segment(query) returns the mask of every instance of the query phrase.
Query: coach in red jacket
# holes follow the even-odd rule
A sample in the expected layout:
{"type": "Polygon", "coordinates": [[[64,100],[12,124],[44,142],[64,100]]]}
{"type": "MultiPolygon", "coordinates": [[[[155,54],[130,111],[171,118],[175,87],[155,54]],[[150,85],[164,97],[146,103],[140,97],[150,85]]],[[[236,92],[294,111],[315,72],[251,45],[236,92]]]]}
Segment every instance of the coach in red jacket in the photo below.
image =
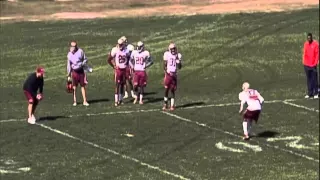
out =
{"type": "Polygon", "coordinates": [[[318,99],[318,76],[317,67],[319,60],[319,45],[317,41],[313,40],[312,34],[308,33],[307,37],[307,41],[304,43],[303,56],[303,63],[307,79],[307,83],[308,93],[305,97],[306,98],[311,98],[318,99]]]}

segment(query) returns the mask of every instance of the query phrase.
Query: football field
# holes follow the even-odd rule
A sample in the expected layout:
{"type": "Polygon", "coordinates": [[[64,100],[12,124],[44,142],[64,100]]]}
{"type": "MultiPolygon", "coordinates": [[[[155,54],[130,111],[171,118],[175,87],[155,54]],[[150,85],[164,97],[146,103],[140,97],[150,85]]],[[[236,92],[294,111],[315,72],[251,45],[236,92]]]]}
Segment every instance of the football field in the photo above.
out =
{"type": "Polygon", "coordinates": [[[175,180],[195,179],[200,180],[237,180],[241,179],[260,180],[314,180],[319,179],[319,100],[304,99],[306,84],[303,68],[301,64],[302,48],[307,32],[312,32],[317,40],[319,39],[319,9],[315,8],[290,12],[183,16],[82,20],[7,23],[1,25],[0,47],[1,51],[0,148],[0,171],[2,180],[18,180],[22,179],[39,180],[107,180],[175,180]],[[148,69],[148,87],[144,105],[135,105],[130,98],[125,100],[125,105],[114,108],[114,94],[113,71],[107,64],[107,54],[121,35],[126,35],[132,44],[142,40],[156,63],[148,69]],[[68,45],[71,40],[77,40],[80,48],[84,50],[94,71],[88,75],[88,91],[89,107],[82,106],[80,92],[78,92],[78,106],[73,107],[72,95],[65,92],[66,74],[66,57],[68,50],[68,45]],[[161,112],[163,97],[163,77],[162,56],[171,40],[176,43],[179,51],[183,56],[183,66],[178,75],[177,107],[176,111],[161,112]],[[242,141],[242,119],[238,112],[239,108],[238,94],[244,81],[250,82],[251,86],[259,91],[266,100],[258,124],[253,125],[254,137],[249,141],[242,141]],[[30,125],[26,123],[27,105],[21,86],[28,74],[35,70],[36,65],[43,65],[46,70],[44,97],[37,110],[38,121],[36,125],[30,125]]]}

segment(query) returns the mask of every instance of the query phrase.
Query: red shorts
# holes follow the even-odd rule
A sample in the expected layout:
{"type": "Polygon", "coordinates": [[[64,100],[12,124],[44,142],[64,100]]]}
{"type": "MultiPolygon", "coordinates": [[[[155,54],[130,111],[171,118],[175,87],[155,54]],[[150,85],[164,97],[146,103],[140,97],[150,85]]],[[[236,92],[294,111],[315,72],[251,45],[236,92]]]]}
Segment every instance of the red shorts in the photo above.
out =
{"type": "Polygon", "coordinates": [[[176,90],[177,86],[177,77],[176,73],[165,73],[164,82],[164,86],[167,90],[168,89],[176,90]]]}
{"type": "Polygon", "coordinates": [[[73,70],[71,76],[72,74],[72,80],[73,86],[78,86],[79,83],[81,87],[84,87],[86,85],[87,79],[86,81],[86,76],[84,71],[83,69],[81,70],[76,70],[78,71],[73,70]]]}
{"type": "Polygon", "coordinates": [[[130,80],[131,78],[131,72],[130,67],[127,67],[126,70],[125,76],[126,80],[130,80]]]}
{"type": "Polygon", "coordinates": [[[24,89],[24,94],[29,104],[37,104],[38,103],[38,99],[35,97],[29,92],[25,90],[24,89]]]}
{"type": "Polygon", "coordinates": [[[256,123],[258,121],[259,117],[261,111],[259,110],[249,111],[251,110],[246,110],[243,116],[243,118],[245,121],[249,121],[247,120],[252,121],[253,119],[256,123]]]}
{"type": "Polygon", "coordinates": [[[134,76],[133,80],[134,86],[141,86],[145,87],[147,84],[147,75],[145,71],[136,71],[134,72],[134,76]]]}
{"type": "Polygon", "coordinates": [[[116,69],[115,72],[115,83],[118,84],[125,84],[126,73],[126,69],[125,68],[123,69],[116,69]]]}

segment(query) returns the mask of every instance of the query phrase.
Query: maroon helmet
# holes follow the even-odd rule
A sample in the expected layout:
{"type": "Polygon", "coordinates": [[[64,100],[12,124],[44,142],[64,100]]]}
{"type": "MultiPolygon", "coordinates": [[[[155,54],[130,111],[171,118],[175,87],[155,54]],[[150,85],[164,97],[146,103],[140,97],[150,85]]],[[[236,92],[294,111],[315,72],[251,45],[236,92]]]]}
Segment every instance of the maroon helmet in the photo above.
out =
{"type": "Polygon", "coordinates": [[[72,82],[67,80],[66,89],[67,93],[73,93],[73,87],[72,82]]]}

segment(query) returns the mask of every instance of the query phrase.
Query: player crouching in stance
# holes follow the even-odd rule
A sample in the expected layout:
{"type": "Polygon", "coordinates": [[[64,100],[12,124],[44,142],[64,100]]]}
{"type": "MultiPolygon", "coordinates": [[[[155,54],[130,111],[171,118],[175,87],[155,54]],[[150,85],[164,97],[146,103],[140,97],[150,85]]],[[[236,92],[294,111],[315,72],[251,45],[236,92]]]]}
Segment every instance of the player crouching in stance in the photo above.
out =
{"type": "Polygon", "coordinates": [[[118,42],[117,46],[113,48],[112,49],[109,55],[108,60],[109,65],[115,69],[115,85],[116,83],[115,92],[115,106],[117,106],[123,103],[123,99],[122,95],[124,92],[125,78],[128,59],[128,55],[126,50],[124,41],[121,39],[119,39],[118,42]]]}
{"type": "Polygon", "coordinates": [[[168,51],[165,52],[163,57],[164,61],[164,72],[165,70],[164,85],[165,89],[164,100],[163,110],[166,110],[168,106],[168,99],[169,91],[170,89],[172,98],[171,96],[170,110],[174,110],[175,108],[175,93],[177,86],[177,69],[181,69],[182,67],[182,62],[181,64],[182,58],[182,54],[178,53],[176,45],[173,43],[171,43],[168,48],[168,51]]]}
{"type": "Polygon", "coordinates": [[[130,67],[133,69],[134,73],[134,82],[133,86],[134,90],[134,104],[136,104],[138,100],[138,96],[139,98],[139,104],[143,104],[143,101],[144,89],[147,84],[147,75],[145,69],[152,65],[153,63],[152,58],[151,60],[150,54],[144,47],[144,43],[140,41],[137,44],[137,50],[134,50],[131,55],[130,62],[130,67]]]}
{"type": "Polygon", "coordinates": [[[253,120],[257,123],[261,110],[262,106],[260,105],[263,103],[264,99],[257,90],[251,89],[249,89],[250,86],[248,82],[244,82],[242,86],[243,91],[239,94],[239,100],[241,101],[239,113],[242,114],[244,105],[246,102],[248,106],[246,110],[244,111],[243,116],[243,127],[244,135],[243,139],[245,140],[249,140],[251,131],[252,123],[253,120]]]}
{"type": "Polygon", "coordinates": [[[24,83],[23,87],[24,93],[28,101],[28,123],[31,124],[35,124],[36,120],[35,116],[34,116],[36,108],[40,100],[42,100],[43,96],[42,97],[44,81],[43,78],[44,72],[44,68],[40,67],[38,67],[34,73],[30,74],[24,83]],[[39,93],[37,93],[38,91],[39,89],[39,93]]]}

